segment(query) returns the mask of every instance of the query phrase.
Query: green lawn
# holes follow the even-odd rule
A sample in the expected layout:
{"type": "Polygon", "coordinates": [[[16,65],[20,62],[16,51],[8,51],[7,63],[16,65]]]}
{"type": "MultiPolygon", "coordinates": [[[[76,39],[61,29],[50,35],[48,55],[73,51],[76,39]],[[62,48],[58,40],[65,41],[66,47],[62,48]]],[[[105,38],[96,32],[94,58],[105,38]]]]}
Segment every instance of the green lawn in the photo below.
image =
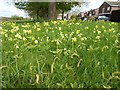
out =
{"type": "Polygon", "coordinates": [[[2,22],[2,32],[0,32],[0,35],[2,35],[0,42],[2,42],[2,63],[0,69],[2,72],[2,87],[5,88],[26,88],[24,87],[31,88],[38,88],[42,87],[51,88],[102,88],[120,88],[120,73],[118,63],[118,48],[117,50],[118,42],[117,34],[118,32],[118,23],[99,21],[79,21],[71,20],[69,21],[59,21],[41,22],[43,23],[37,22],[29,22],[31,23],[25,22],[20,23],[10,22],[2,22]]]}

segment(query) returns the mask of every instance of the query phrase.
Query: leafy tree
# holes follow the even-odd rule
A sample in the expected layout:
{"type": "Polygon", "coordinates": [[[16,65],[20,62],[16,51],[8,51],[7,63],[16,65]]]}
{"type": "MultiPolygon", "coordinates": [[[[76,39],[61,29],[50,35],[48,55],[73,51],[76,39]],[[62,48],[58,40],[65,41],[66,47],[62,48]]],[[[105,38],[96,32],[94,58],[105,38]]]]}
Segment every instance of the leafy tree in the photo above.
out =
{"type": "MultiPolygon", "coordinates": [[[[48,16],[50,20],[56,19],[56,2],[52,2],[49,0],[51,2],[48,2],[48,16]]],[[[54,1],[55,1],[56,0],[54,0],[54,1]]]]}
{"type": "Polygon", "coordinates": [[[50,19],[55,19],[56,17],[57,12],[55,11],[57,10],[62,12],[62,20],[64,18],[63,15],[64,17],[64,12],[70,10],[73,5],[77,5],[79,3],[77,2],[55,2],[55,0],[54,1],[54,2],[50,0],[48,1],[50,2],[26,2],[23,0],[23,2],[16,1],[15,4],[16,7],[22,9],[26,10],[28,12],[29,16],[34,17],[32,18],[39,19],[40,17],[47,18],[48,17],[50,19]]]}
{"type": "Polygon", "coordinates": [[[73,5],[77,5],[79,3],[77,2],[60,2],[56,4],[58,5],[57,6],[58,10],[60,10],[62,14],[62,19],[64,19],[64,12],[70,10],[72,6],[73,8],[73,5]]]}
{"type": "Polygon", "coordinates": [[[44,18],[48,16],[48,3],[46,2],[41,2],[43,3],[39,2],[28,2],[22,1],[24,2],[15,2],[15,6],[20,9],[23,9],[27,11],[30,17],[33,17],[35,19],[40,19],[40,17],[43,17],[44,18]]]}

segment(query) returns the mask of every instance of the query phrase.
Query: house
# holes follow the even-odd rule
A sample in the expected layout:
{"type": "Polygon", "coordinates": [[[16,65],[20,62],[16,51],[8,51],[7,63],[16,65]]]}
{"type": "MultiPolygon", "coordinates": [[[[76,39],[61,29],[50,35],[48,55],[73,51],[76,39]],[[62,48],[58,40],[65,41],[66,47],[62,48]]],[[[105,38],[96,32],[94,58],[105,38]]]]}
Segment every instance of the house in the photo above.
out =
{"type": "Polygon", "coordinates": [[[98,17],[98,15],[105,14],[108,16],[110,15],[112,11],[116,10],[120,10],[120,1],[107,1],[103,2],[103,3],[99,8],[95,9],[90,9],[92,10],[85,12],[87,11],[83,12],[80,12],[77,17],[82,18],[87,16],[91,16],[98,17]]]}
{"type": "Polygon", "coordinates": [[[82,18],[87,16],[88,12],[80,12],[77,16],[77,17],[81,17],[82,18]]]}
{"type": "Polygon", "coordinates": [[[107,13],[112,14],[110,13],[114,10],[119,10],[120,8],[120,2],[118,1],[114,2],[116,1],[107,1],[103,3],[99,8],[99,14],[107,13]]]}
{"type": "Polygon", "coordinates": [[[91,8],[90,12],[89,10],[87,16],[92,16],[97,17],[99,14],[99,8],[95,9],[94,9],[92,10],[91,8]]]}

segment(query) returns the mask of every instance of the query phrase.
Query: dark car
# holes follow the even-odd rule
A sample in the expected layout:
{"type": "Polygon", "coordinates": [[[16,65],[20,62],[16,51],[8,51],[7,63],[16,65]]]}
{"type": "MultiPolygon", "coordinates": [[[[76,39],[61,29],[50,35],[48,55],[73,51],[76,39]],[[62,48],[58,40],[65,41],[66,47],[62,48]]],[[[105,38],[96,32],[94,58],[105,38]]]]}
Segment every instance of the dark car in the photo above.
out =
{"type": "Polygon", "coordinates": [[[108,21],[109,19],[110,14],[101,14],[96,18],[99,20],[101,20],[108,21]]]}

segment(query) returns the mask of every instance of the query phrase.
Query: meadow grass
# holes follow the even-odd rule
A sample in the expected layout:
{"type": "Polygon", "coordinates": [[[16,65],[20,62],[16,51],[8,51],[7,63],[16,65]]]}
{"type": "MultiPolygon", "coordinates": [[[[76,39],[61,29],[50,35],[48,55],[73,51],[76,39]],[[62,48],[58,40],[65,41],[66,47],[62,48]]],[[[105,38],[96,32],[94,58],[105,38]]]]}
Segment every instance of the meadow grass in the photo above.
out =
{"type": "Polygon", "coordinates": [[[43,23],[37,22],[27,22],[23,23],[7,22],[2,22],[2,31],[0,34],[2,37],[1,41],[2,43],[2,63],[0,69],[2,72],[2,88],[39,88],[43,87],[50,88],[120,88],[120,73],[118,64],[119,62],[118,55],[118,51],[117,47],[119,42],[117,36],[118,38],[118,23],[99,21],[93,22],[95,21],[86,21],[72,20],[67,21],[59,21],[41,22],[43,23]]]}

